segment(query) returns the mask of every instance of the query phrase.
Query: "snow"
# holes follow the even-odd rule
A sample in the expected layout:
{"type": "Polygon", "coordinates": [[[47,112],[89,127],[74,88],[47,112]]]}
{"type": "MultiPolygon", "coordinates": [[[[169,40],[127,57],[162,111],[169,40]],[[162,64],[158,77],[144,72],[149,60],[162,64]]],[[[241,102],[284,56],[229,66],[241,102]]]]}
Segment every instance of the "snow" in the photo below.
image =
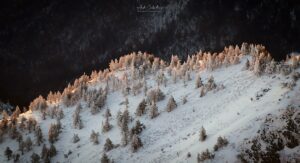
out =
{"type": "MultiPolygon", "coordinates": [[[[223,136],[228,139],[229,145],[216,153],[213,162],[233,162],[237,161],[236,155],[238,154],[239,150],[238,146],[246,139],[250,139],[255,136],[257,132],[263,123],[265,117],[269,114],[277,114],[289,104],[298,102],[299,93],[299,80],[296,87],[292,91],[286,88],[281,88],[281,83],[289,81],[286,77],[278,74],[270,76],[266,75],[259,77],[255,76],[251,71],[242,70],[248,56],[241,58],[241,63],[233,66],[221,68],[211,71],[200,71],[199,73],[204,83],[206,83],[209,77],[213,76],[217,85],[223,84],[226,88],[216,91],[210,91],[205,96],[200,98],[200,90],[195,88],[195,78],[198,72],[191,72],[192,81],[187,81],[186,88],[182,80],[178,80],[176,84],[170,79],[167,87],[161,86],[160,89],[165,93],[166,97],[164,100],[157,102],[157,104],[160,115],[152,120],[148,114],[138,118],[134,114],[139,103],[144,97],[143,93],[128,96],[130,116],[135,119],[128,126],[133,126],[136,120],[140,120],[147,128],[139,135],[144,145],[136,153],[132,153],[129,144],[125,147],[119,147],[107,152],[107,155],[116,162],[196,162],[197,158],[197,154],[207,149],[212,150],[219,136],[223,136]],[[178,104],[177,108],[171,112],[166,112],[165,109],[168,99],[172,95],[178,104]],[[199,132],[203,125],[208,135],[204,142],[199,142],[199,132]],[[270,88],[260,99],[256,100],[256,95],[266,88],[270,88]],[[182,105],[182,98],[186,95],[188,102],[182,105]],[[191,152],[191,157],[187,158],[187,152],[191,152]]],[[[76,106],[67,108],[61,104],[65,116],[61,121],[63,129],[59,136],[59,140],[55,144],[58,154],[50,161],[57,162],[99,162],[103,152],[103,148],[106,138],[110,138],[114,144],[120,144],[121,140],[121,131],[117,124],[116,117],[118,110],[124,111],[125,106],[120,104],[125,99],[121,92],[109,92],[105,107],[111,109],[112,117],[108,120],[113,127],[108,133],[101,133],[102,122],[106,119],[104,117],[105,109],[102,109],[100,113],[92,115],[84,102],[82,102],[83,109],[80,114],[83,121],[83,129],[79,130],[72,127],[72,116],[75,110],[76,106]],[[99,133],[99,145],[93,145],[89,139],[92,129],[99,133]],[[74,133],[78,134],[80,141],[74,145],[72,142],[72,137],[74,133]],[[67,158],[63,155],[71,151],[73,152],[67,158]]],[[[32,116],[35,117],[42,129],[45,139],[48,138],[48,130],[51,123],[57,122],[49,117],[43,121],[39,112],[27,112],[22,115],[28,117],[32,116]]],[[[7,145],[15,152],[18,148],[18,143],[6,136],[5,140],[0,146],[0,162],[7,162],[4,152],[7,145]]],[[[42,146],[34,145],[34,149],[30,152],[25,153],[21,158],[21,162],[29,162],[32,152],[40,153],[42,146]]],[[[157,87],[153,76],[148,76],[147,81],[149,89],[157,87]]],[[[299,146],[295,149],[284,149],[281,153],[287,153],[294,157],[293,153],[299,151],[299,146]]],[[[89,88],[98,88],[103,84],[93,81],[89,88]]],[[[120,78],[125,71],[116,72],[116,76],[120,78]]],[[[33,133],[24,133],[35,140],[33,133]]]]}

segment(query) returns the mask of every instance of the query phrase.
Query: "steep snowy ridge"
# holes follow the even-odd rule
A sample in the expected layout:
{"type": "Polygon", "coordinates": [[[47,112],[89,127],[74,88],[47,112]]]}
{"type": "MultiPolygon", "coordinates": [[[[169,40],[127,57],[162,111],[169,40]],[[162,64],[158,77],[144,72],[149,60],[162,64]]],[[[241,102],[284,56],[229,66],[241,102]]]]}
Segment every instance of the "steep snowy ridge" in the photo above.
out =
{"type": "MultiPolygon", "coordinates": [[[[285,147],[279,150],[281,161],[299,161],[300,157],[299,136],[300,118],[299,105],[300,84],[298,79],[293,80],[293,77],[299,75],[300,69],[294,66],[290,73],[285,75],[278,73],[267,74],[263,72],[259,76],[255,75],[255,58],[263,61],[263,57],[257,57],[260,47],[253,46],[247,51],[251,51],[251,56],[240,50],[235,50],[236,54],[227,54],[232,61],[230,65],[226,65],[224,57],[221,65],[216,59],[214,64],[219,65],[210,69],[210,59],[206,60],[205,55],[201,55],[206,67],[191,68],[181,75],[184,65],[178,66],[179,62],[173,57],[171,64],[164,66],[161,61],[159,70],[155,71],[153,57],[151,70],[145,71],[144,80],[139,78],[134,79],[134,70],[123,65],[114,70],[99,72],[97,78],[88,78],[87,87],[81,97],[72,104],[68,106],[63,92],[58,102],[48,101],[45,109],[41,105],[35,105],[35,108],[19,115],[17,126],[21,125],[21,117],[36,118],[37,125],[41,127],[44,139],[43,143],[49,148],[48,132],[51,124],[57,123],[56,119],[51,117],[51,110],[56,107],[63,111],[64,116],[60,121],[62,128],[57,140],[53,143],[56,148],[56,155],[50,157],[51,162],[99,162],[104,153],[115,162],[195,162],[200,161],[197,155],[207,149],[215,155],[211,162],[241,162],[240,155],[243,149],[247,147],[247,141],[256,137],[266,124],[266,117],[270,116],[275,119],[270,126],[275,129],[283,127],[286,119],[276,119],[284,113],[291,105],[295,109],[291,117],[296,130],[294,134],[296,141],[293,148],[285,147]],[[118,111],[124,113],[125,109],[129,111],[130,116],[128,125],[129,131],[135,124],[138,119],[146,128],[138,135],[143,145],[134,153],[131,145],[132,139],[126,146],[122,145],[122,130],[118,123],[118,111]],[[107,94],[104,106],[99,108],[99,112],[92,114],[91,109],[95,102],[89,102],[89,97],[85,97],[89,90],[100,89],[106,90],[107,94]],[[149,91],[159,89],[164,93],[165,98],[151,103],[147,101],[146,113],[141,116],[136,115],[137,109],[140,102],[149,97],[149,91]],[[79,104],[83,107],[79,113],[83,125],[82,129],[75,129],[73,123],[74,113],[79,104]],[[228,140],[228,145],[214,152],[214,147],[220,135],[228,140]],[[108,107],[112,115],[108,118],[111,129],[107,132],[102,132],[102,126],[106,119],[105,113],[108,107]],[[175,98],[177,107],[169,113],[166,109],[170,96],[175,98]],[[151,106],[154,102],[158,108],[159,115],[152,120],[149,115],[151,106]],[[90,139],[91,131],[99,132],[99,144],[93,144],[90,139]],[[103,148],[108,137],[116,147],[106,152],[103,148]],[[199,135],[202,125],[206,129],[207,138],[203,141],[199,141],[199,135]],[[145,86],[138,89],[137,93],[134,93],[133,85],[140,82],[145,86]],[[199,75],[204,85],[199,88],[195,88],[196,82],[199,75]],[[159,74],[164,74],[165,86],[163,82],[157,82],[159,74]],[[72,143],[74,134],[78,134],[80,140],[76,143],[72,143]],[[208,84],[213,79],[216,86],[209,90],[208,84]],[[295,83],[291,87],[282,85],[291,83],[292,79],[295,83]],[[250,59],[250,69],[244,69],[250,59]],[[201,97],[201,90],[205,90],[205,94],[201,97]],[[177,63],[172,68],[173,61],[177,63]],[[147,92],[144,92],[146,82],[147,92]],[[238,57],[238,62],[233,60],[238,57]],[[186,104],[182,101],[186,98],[186,104]],[[178,76],[174,75],[175,70],[178,76]],[[38,109],[47,110],[44,112],[38,109]],[[46,119],[42,120],[44,115],[46,119]]],[[[32,154],[36,153],[42,157],[41,153],[43,145],[37,146],[36,141],[35,131],[29,132],[25,129],[17,129],[23,134],[23,141],[29,136],[33,142],[33,148],[21,154],[17,140],[10,138],[10,130],[6,129],[2,137],[3,141],[0,145],[0,162],[12,162],[13,158],[8,161],[5,152],[8,146],[13,152],[15,156],[18,152],[20,162],[32,162],[32,154]]],[[[81,87],[74,88],[70,87],[72,98],[81,87]]],[[[136,57],[131,63],[140,62],[136,57]]],[[[245,156],[248,161],[256,161],[245,156]]],[[[45,161],[44,157],[40,159],[41,163],[45,161]]],[[[269,67],[265,65],[260,67],[269,67]]]]}

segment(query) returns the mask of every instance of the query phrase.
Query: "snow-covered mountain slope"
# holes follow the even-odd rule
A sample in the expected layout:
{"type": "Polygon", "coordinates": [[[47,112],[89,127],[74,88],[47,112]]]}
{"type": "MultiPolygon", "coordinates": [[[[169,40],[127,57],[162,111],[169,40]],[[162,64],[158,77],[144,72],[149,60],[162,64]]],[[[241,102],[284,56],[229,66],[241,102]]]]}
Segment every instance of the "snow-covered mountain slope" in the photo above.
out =
{"type": "MultiPolygon", "coordinates": [[[[241,154],[247,148],[252,149],[250,140],[257,138],[263,129],[274,130],[278,129],[284,131],[287,118],[277,118],[286,113],[287,107],[293,107],[290,117],[296,127],[293,134],[296,139],[291,149],[286,146],[278,152],[281,161],[299,161],[300,156],[299,137],[300,113],[299,108],[300,86],[298,80],[292,88],[284,87],[282,83],[290,83],[294,75],[300,72],[299,68],[293,69],[289,76],[276,73],[257,76],[251,71],[245,69],[246,62],[254,57],[249,55],[239,55],[239,62],[233,65],[220,67],[211,71],[204,69],[191,70],[181,80],[179,76],[168,73],[168,68],[164,68],[154,73],[149,73],[144,76],[144,86],[146,82],[148,92],[158,88],[164,93],[165,99],[155,101],[158,108],[159,115],[151,120],[150,114],[151,103],[147,102],[146,113],[140,116],[136,115],[139,103],[146,97],[144,91],[133,92],[133,87],[130,89],[114,88],[112,83],[119,81],[128,81],[128,85],[133,85],[142,79],[136,79],[123,74],[133,74],[131,69],[122,68],[109,72],[109,79],[104,82],[98,78],[89,80],[86,90],[81,94],[86,94],[91,90],[103,88],[107,93],[105,103],[95,115],[90,112],[93,106],[85,95],[73,104],[67,106],[63,97],[57,102],[47,101],[46,109],[40,106],[45,112],[37,110],[31,110],[19,115],[19,126],[21,117],[36,118],[37,125],[41,127],[44,138],[43,143],[50,147],[48,139],[48,131],[51,124],[57,123],[57,120],[51,118],[51,111],[54,107],[59,108],[63,111],[64,117],[60,119],[61,128],[58,140],[53,143],[56,148],[57,154],[51,157],[51,162],[99,162],[104,153],[115,162],[197,162],[199,154],[207,149],[215,155],[211,162],[241,162],[243,158],[251,162],[255,160],[249,158],[244,154],[241,158],[241,154]],[[132,139],[126,146],[122,145],[122,129],[118,124],[118,111],[129,111],[129,128],[134,127],[138,119],[146,128],[138,135],[143,145],[134,153],[131,145],[132,139]],[[83,107],[79,114],[81,118],[82,128],[77,130],[74,125],[74,113],[79,104],[83,107]],[[102,132],[102,127],[106,119],[106,108],[110,108],[111,116],[107,119],[112,128],[107,132],[102,132]],[[223,137],[228,140],[228,145],[213,152],[219,136],[223,137]],[[166,109],[170,97],[174,97],[177,107],[169,113],[166,109]],[[103,147],[108,137],[115,146],[112,150],[105,152],[103,147]],[[92,130],[99,132],[98,145],[91,142],[90,137],[92,130]],[[212,75],[216,86],[211,90],[206,89],[205,93],[201,95],[201,90],[207,87],[212,75]],[[199,141],[199,136],[202,126],[206,129],[207,138],[203,141],[199,141]],[[158,74],[163,72],[167,83],[158,85],[158,74]],[[204,85],[203,87],[195,88],[199,74],[204,85]],[[73,143],[73,134],[78,134],[80,139],[77,143],[73,143]],[[43,114],[47,118],[43,121],[43,114]],[[273,120],[267,123],[268,118],[273,120]]],[[[9,138],[9,134],[4,134],[0,150],[0,162],[8,162],[5,152],[7,146],[15,153],[20,154],[20,162],[30,162],[33,152],[41,156],[42,146],[35,143],[36,138],[35,131],[30,133],[25,129],[21,132],[25,141],[28,136],[33,140],[32,149],[24,152],[24,156],[20,153],[18,141],[9,138]]],[[[262,150],[267,143],[261,140],[262,150]]],[[[80,87],[72,90],[76,92],[80,87]]]]}

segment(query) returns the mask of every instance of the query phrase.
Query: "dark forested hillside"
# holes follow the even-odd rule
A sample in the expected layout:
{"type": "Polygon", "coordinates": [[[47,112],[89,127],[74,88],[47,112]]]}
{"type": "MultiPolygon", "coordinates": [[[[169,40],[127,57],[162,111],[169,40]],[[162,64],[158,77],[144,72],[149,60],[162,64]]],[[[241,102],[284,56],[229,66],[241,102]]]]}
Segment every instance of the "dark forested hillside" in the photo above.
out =
{"type": "Polygon", "coordinates": [[[141,50],[153,53],[167,60],[173,54],[178,54],[180,58],[200,50],[218,50],[230,44],[240,44],[245,41],[265,44],[275,59],[283,59],[289,52],[299,51],[300,35],[300,7],[299,2],[282,0],[273,1],[269,0],[251,0],[231,2],[220,0],[159,1],[133,0],[128,1],[116,0],[103,1],[93,0],[13,0],[6,3],[1,2],[0,13],[0,71],[1,75],[0,82],[0,100],[9,101],[14,104],[26,105],[39,94],[45,95],[51,90],[61,90],[69,82],[84,72],[90,73],[94,69],[101,69],[107,67],[110,60],[128,52],[141,50]],[[158,6],[159,10],[152,12],[139,12],[139,7],[158,6]]]}

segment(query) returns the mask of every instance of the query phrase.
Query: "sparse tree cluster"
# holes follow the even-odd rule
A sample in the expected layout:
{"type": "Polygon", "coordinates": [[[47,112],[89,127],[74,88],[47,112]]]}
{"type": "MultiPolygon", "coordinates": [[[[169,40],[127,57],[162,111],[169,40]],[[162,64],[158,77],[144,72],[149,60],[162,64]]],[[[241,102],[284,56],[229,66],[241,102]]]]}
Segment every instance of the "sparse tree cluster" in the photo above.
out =
{"type": "Polygon", "coordinates": [[[30,103],[29,108],[30,110],[35,111],[37,110],[42,112],[46,110],[47,106],[46,100],[41,96],[40,96],[34,100],[30,103]]]}
{"type": "Polygon", "coordinates": [[[91,90],[86,92],[85,96],[86,96],[85,98],[88,104],[88,106],[92,109],[90,110],[92,114],[95,114],[99,112],[104,106],[106,101],[107,95],[108,92],[104,90],[101,88],[98,90],[91,90]]]}

